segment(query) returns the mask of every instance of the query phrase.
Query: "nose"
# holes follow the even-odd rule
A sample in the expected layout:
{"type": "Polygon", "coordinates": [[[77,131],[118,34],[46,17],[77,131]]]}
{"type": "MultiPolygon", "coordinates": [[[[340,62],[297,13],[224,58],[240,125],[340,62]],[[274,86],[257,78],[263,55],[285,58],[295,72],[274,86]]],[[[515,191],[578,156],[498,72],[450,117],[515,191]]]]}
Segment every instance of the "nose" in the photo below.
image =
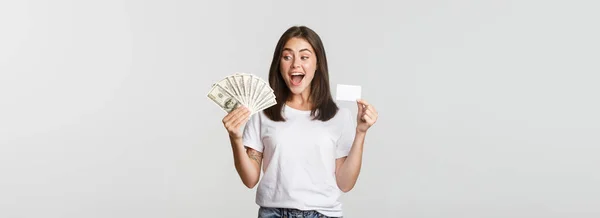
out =
{"type": "Polygon", "coordinates": [[[300,67],[300,57],[296,57],[293,59],[292,68],[294,68],[300,67]]]}

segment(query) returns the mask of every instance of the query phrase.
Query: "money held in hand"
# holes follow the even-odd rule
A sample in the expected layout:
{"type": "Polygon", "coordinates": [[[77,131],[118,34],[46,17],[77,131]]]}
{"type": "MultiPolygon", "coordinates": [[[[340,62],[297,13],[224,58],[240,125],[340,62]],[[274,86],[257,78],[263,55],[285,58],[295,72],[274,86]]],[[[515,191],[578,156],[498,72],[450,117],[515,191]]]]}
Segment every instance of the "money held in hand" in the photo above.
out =
{"type": "Polygon", "coordinates": [[[244,105],[249,109],[252,115],[276,104],[276,98],[271,88],[268,83],[256,75],[245,73],[235,73],[224,78],[218,82],[213,84],[207,96],[210,99],[217,105],[226,112],[229,113],[239,106],[244,105]]]}

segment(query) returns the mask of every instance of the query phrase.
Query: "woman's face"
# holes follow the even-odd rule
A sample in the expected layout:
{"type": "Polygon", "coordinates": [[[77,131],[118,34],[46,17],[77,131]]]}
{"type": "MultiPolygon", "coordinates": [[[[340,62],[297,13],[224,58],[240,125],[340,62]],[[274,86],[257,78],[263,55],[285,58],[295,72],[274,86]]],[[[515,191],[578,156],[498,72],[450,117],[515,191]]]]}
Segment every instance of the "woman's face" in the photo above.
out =
{"type": "Polygon", "coordinates": [[[294,94],[300,94],[310,90],[310,85],[315,73],[317,61],[315,52],[311,45],[305,40],[301,38],[290,38],[285,45],[280,61],[280,71],[285,82],[290,90],[294,94]]]}

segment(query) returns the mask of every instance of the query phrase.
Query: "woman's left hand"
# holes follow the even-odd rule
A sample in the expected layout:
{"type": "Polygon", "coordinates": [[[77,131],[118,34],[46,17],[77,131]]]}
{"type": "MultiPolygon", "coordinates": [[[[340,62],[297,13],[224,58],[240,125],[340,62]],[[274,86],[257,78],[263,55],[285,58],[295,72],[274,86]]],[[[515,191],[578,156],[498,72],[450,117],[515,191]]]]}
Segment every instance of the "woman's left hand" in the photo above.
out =
{"type": "Polygon", "coordinates": [[[357,131],[359,132],[366,133],[366,132],[370,127],[374,125],[377,120],[378,116],[378,114],[374,106],[368,103],[362,99],[358,99],[360,100],[357,100],[358,111],[357,118],[357,131]]]}

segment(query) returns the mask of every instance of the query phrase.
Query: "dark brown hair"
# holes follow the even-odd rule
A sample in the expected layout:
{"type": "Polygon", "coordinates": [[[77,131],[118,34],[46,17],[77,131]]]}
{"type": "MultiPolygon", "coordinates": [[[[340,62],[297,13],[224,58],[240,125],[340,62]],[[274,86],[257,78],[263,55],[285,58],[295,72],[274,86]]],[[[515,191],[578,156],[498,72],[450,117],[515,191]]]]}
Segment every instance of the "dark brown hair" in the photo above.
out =
{"type": "Polygon", "coordinates": [[[334,117],[338,110],[338,107],[333,100],[330,89],[328,69],[327,61],[324,47],[320,38],[313,30],[305,26],[292,26],[283,33],[278,42],[275,49],[269,73],[269,83],[274,92],[277,100],[277,104],[264,110],[265,115],[270,119],[274,121],[285,121],[282,115],[282,109],[289,97],[291,92],[284,80],[280,71],[280,62],[284,47],[288,40],[295,38],[301,38],[307,41],[313,48],[317,57],[316,71],[310,87],[310,93],[309,100],[312,104],[311,115],[316,120],[326,121],[334,117]]]}

